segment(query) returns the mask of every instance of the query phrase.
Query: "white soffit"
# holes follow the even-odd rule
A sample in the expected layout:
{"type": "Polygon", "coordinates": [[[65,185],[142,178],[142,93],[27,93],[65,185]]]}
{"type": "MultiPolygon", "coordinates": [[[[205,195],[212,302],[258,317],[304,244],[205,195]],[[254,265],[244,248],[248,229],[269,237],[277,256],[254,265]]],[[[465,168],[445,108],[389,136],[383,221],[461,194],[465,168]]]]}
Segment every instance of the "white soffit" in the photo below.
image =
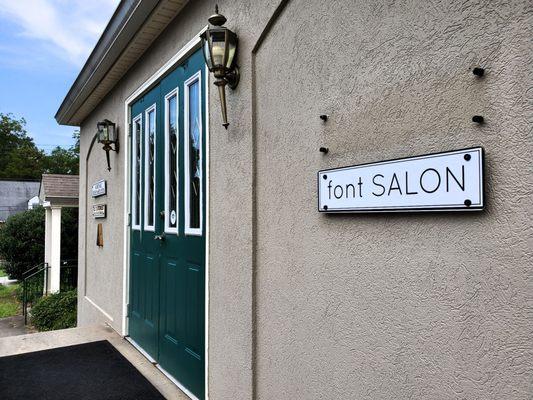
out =
{"type": "MultiPolygon", "coordinates": [[[[83,84],[83,89],[73,93],[69,92],[56,115],[58,123],[66,125],[79,125],[104,98],[141,56],[181,10],[187,4],[188,0],[160,0],[156,6],[114,62],[98,83],[89,81],[96,78],[97,74],[93,70],[90,77],[83,84]],[[90,87],[91,83],[96,86],[89,94],[85,93],[86,87],[90,87]]],[[[104,63],[100,62],[95,70],[104,63]]]]}

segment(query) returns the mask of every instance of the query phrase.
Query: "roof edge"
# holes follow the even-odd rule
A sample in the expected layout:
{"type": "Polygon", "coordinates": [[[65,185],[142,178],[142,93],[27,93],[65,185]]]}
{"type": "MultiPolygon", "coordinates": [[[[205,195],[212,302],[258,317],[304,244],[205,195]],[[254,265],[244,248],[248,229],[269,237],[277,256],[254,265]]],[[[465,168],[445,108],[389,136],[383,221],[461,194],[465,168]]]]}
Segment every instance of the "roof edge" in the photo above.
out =
{"type": "Polygon", "coordinates": [[[127,46],[133,37],[142,26],[159,2],[158,0],[122,0],[108,23],[97,43],[65,97],[55,115],[56,121],[62,125],[72,125],[72,117],[113,65],[122,52],[127,46]]]}

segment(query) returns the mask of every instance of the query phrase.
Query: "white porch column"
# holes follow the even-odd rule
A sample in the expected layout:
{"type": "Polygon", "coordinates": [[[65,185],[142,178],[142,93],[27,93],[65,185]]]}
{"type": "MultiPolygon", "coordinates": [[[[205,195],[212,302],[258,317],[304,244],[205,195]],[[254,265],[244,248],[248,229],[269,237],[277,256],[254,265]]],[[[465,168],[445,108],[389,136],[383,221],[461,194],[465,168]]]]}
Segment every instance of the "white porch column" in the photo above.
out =
{"type": "Polygon", "coordinates": [[[51,207],[51,238],[49,270],[49,293],[55,293],[60,291],[60,271],[61,249],[61,207],[51,207]]]}
{"type": "Polygon", "coordinates": [[[51,231],[52,211],[50,207],[48,206],[49,207],[45,207],[45,239],[44,258],[44,262],[50,264],[51,240],[51,231]]]}

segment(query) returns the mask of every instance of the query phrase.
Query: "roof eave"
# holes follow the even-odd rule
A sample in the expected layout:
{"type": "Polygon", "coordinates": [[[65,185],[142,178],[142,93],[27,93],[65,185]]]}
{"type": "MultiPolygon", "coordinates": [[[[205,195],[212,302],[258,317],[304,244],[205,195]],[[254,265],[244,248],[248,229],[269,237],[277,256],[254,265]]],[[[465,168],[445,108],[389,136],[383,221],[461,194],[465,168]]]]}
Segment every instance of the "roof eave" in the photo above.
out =
{"type": "Polygon", "coordinates": [[[159,2],[158,0],[122,0],[118,6],[93,50],[60,106],[55,116],[56,121],[63,125],[77,125],[78,121],[72,119],[76,112],[106,74],[137,32],[142,26],[159,2]]]}

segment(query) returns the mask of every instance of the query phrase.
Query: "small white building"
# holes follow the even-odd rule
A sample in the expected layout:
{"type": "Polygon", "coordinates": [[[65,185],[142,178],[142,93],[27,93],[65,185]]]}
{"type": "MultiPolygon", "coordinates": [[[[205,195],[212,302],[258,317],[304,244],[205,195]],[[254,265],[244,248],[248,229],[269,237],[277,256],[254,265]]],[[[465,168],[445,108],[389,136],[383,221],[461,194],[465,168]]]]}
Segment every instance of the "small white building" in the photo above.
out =
{"type": "Polygon", "coordinates": [[[38,195],[35,196],[28,200],[28,210],[34,209],[34,208],[40,204],[40,200],[38,195]]]}

